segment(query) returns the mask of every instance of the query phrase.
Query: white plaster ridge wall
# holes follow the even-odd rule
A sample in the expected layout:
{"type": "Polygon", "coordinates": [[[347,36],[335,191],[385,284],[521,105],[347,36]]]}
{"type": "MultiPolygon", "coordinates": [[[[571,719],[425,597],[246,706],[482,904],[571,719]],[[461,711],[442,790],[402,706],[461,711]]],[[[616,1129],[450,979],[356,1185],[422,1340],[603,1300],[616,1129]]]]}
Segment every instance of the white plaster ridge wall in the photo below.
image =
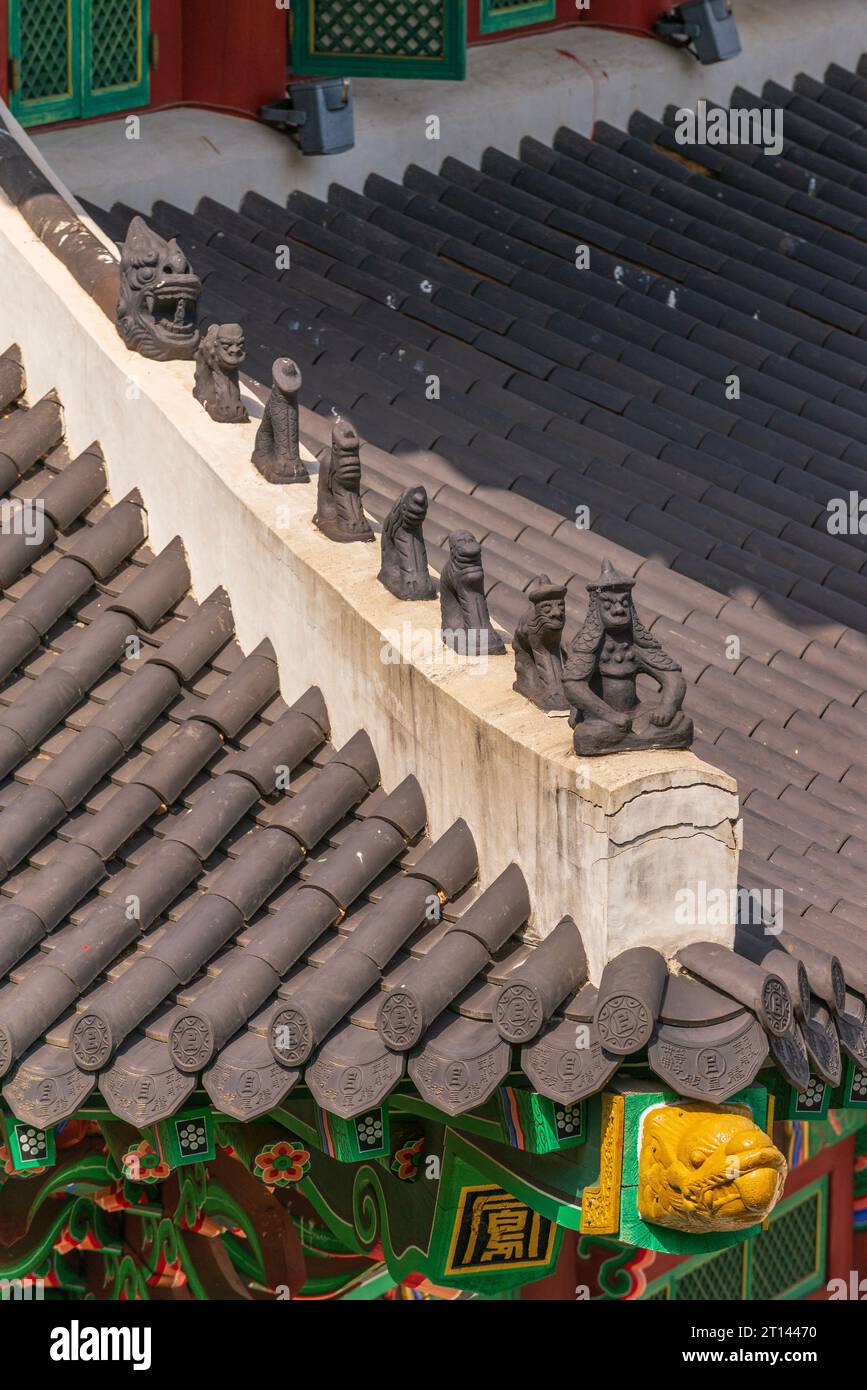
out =
{"type": "MultiPolygon", "coordinates": [[[[195,591],[201,597],[223,584],[232,598],[239,640],[247,651],[267,635],[278,652],[284,696],[291,701],[313,682],[323,689],[338,744],[364,725],[373,740],[388,788],[413,771],[426,795],[431,833],[438,836],[459,816],[467,818],[479,846],[483,886],[515,860],[527,875],[534,906],[533,928],[543,935],[568,911],[582,927],[595,977],[610,953],[641,941],[671,952],[688,939],[730,940],[729,927],[682,929],[675,921],[676,893],[696,880],[729,892],[736,884],[738,832],[736,787],[729,777],[684,751],[581,760],[581,788],[566,719],[546,717],[512,691],[512,655],[490,659],[487,672],[444,658],[437,636],[439,605],[400,603],[378,584],[379,545],[334,546],[312,526],[316,486],[271,487],[249,463],[256,426],[217,426],[192,397],[192,363],[156,364],[128,352],[108,320],[5,200],[0,202],[0,342],[22,346],[31,401],[55,387],[65,405],[68,442],[78,452],[97,438],[104,446],[114,499],[138,486],[148,509],[151,543],[157,551],[179,533],[187,545],[195,591]],[[429,660],[383,662],[383,631],[400,631],[406,622],[429,640],[429,660]]],[[[251,415],[262,415],[259,401],[248,399],[251,415]]]]}
{"type": "Polygon", "coordinates": [[[373,168],[399,179],[410,161],[436,171],[448,154],[475,164],[488,144],[515,156],[523,136],[549,141],[561,124],[589,135],[597,119],[624,127],[636,107],[658,117],[667,103],[693,107],[699,96],[726,104],[736,83],[757,92],[768,78],[788,85],[800,70],[821,77],[829,61],[852,65],[867,46],[864,0],[737,0],[735,10],[743,51],[732,60],[709,67],[659,41],[581,25],[469,49],[465,82],[354,79],[356,145],[343,155],[303,157],[288,137],[248,120],[185,107],[141,116],[141,140],[129,143],[124,119],[34,135],[45,155],[77,193],[106,207],[118,199],[148,211],[156,198],[165,198],[190,211],[204,194],[234,205],[251,189],[282,203],[293,188],[324,197],[332,180],[359,190],[373,168]],[[429,113],[440,116],[440,140],[427,139],[424,124],[429,113]]]}

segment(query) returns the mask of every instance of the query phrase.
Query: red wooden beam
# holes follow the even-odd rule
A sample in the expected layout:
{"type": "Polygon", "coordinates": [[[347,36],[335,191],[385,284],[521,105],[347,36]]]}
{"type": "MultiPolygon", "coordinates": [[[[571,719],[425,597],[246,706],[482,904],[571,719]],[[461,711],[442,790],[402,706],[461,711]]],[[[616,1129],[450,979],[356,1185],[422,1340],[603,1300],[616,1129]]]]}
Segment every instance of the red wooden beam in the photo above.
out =
{"type": "MultiPolygon", "coordinates": [[[[826,1284],[833,1279],[844,1279],[848,1285],[850,1273],[855,1267],[853,1217],[854,1185],[855,1135],[819,1151],[818,1155],[794,1171],[787,1184],[786,1195],[796,1191],[824,1173],[829,1175],[827,1238],[826,1284]]],[[[827,1287],[823,1286],[806,1297],[811,1301],[826,1301],[829,1297],[827,1287]]]]}

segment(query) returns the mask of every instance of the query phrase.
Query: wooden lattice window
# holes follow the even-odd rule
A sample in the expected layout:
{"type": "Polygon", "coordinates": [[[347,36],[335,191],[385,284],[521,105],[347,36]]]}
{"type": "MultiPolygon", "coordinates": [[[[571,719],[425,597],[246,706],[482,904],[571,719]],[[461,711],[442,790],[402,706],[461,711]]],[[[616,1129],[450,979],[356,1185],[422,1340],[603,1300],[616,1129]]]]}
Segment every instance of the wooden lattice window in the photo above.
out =
{"type": "Polygon", "coordinates": [[[91,47],[92,90],[101,91],[134,84],[140,79],[142,62],[140,26],[138,20],[139,0],[94,0],[92,12],[91,47]]]}
{"type": "Polygon", "coordinates": [[[71,118],[79,114],[79,95],[78,52],[80,44],[80,5],[72,0],[10,0],[9,19],[9,45],[11,70],[10,104],[14,114],[27,124],[71,118]]]}
{"type": "Polygon", "coordinates": [[[744,1281],[744,1263],[745,1245],[736,1245],[701,1263],[677,1279],[675,1296],[679,1300],[712,1301],[741,1301],[745,1298],[744,1281]]]}
{"type": "Polygon", "coordinates": [[[466,38],[466,0],[295,0],[293,11],[292,67],[295,72],[322,75],[463,79],[465,72],[466,38]]]}
{"type": "Polygon", "coordinates": [[[550,21],[556,19],[556,0],[480,0],[480,33],[485,34],[550,21]]]}
{"type": "Polygon", "coordinates": [[[24,125],[34,125],[91,116],[141,106],[149,101],[149,0],[10,0],[9,43],[12,68],[11,109],[24,125]]]}

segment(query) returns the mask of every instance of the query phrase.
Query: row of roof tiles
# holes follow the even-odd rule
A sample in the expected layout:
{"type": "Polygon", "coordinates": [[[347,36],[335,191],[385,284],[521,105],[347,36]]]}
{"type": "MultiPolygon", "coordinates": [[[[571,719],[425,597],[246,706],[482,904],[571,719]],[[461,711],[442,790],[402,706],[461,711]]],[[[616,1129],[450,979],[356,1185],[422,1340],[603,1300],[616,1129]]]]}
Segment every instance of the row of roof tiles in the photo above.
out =
{"type": "MultiPolygon", "coordinates": [[[[858,492],[867,455],[866,249],[856,186],[867,126],[864,77],[834,67],[823,84],[799,77],[791,91],[769,83],[763,99],[786,107],[784,150],[777,160],[745,146],[681,147],[668,124],[637,114],[626,133],[598,123],[593,141],[562,129],[551,146],[525,139],[518,159],[488,150],[478,171],[449,158],[438,175],[410,166],[402,185],[373,174],[361,194],[333,185],[327,202],[292,193],[285,208],[248,193],[239,213],[203,198],[194,216],[157,202],[150,220],[164,235],[179,235],[203,278],[205,318],[243,322],[253,374],[268,382],[272,357],[290,350],[304,371],[302,436],[321,453],[334,410],[349,413],[364,438],[365,505],[380,521],[403,487],[421,481],[432,498],[426,530],[432,564],[441,569],[447,533],[471,525],[482,543],[491,612],[511,632],[525,605],[524,590],[541,570],[568,584],[573,626],[583,619],[584,588],[605,554],[640,581],[636,596],[643,620],[685,668],[698,753],[738,777],[745,813],[744,885],[783,889],[788,913],[817,931],[843,934],[866,923],[862,870],[867,850],[865,533],[829,533],[829,504],[858,492]],[[292,266],[278,271],[274,252],[288,246],[292,266]],[[589,268],[576,270],[578,246],[589,246],[589,268]],[[580,507],[589,508],[590,530],[574,525],[580,507]],[[740,398],[725,394],[732,372],[739,378],[740,398]],[[430,378],[439,381],[439,399],[427,399],[430,378]]],[[[102,220],[121,239],[132,209],[117,207],[102,220]]]]}
{"type": "Polygon", "coordinates": [[[284,704],[269,643],[244,656],[234,641],[229,601],[221,590],[196,604],[179,540],[154,557],[146,546],[146,518],[136,493],[111,506],[98,445],[71,460],[63,447],[61,408],[52,395],[26,409],[22,364],[9,352],[0,361],[0,462],[8,507],[0,533],[0,628],[4,683],[0,691],[0,1062],[5,1100],[19,1118],[45,1127],[74,1112],[97,1084],[113,1113],[141,1126],[171,1113],[202,1083],[218,1110],[246,1119],[268,1111],[302,1080],[324,1108],[349,1118],[380,1102],[407,1076],[426,1101],[452,1115],[477,1106],[519,1065],[539,1091],[565,1104],[599,1090],[620,1066],[644,1061],[682,1094],[728,1096],[752,1079],[771,1054],[788,1079],[805,1086],[811,1066],[832,1083],[840,1079],[840,1044],[867,1066],[860,950],[842,950],[839,961],[800,935],[745,935],[739,953],[691,947],[672,974],[656,952],[640,948],[610,962],[598,986],[589,984],[579,927],[567,917],[536,947],[523,939],[531,905],[527,883],[511,864],[482,892],[471,829],[460,820],[431,844],[422,789],[412,776],[389,793],[380,786],[376,752],[362,729],[340,750],[330,745],[327,709],[315,688],[284,704]],[[38,540],[26,520],[41,517],[46,528],[38,540]]]}

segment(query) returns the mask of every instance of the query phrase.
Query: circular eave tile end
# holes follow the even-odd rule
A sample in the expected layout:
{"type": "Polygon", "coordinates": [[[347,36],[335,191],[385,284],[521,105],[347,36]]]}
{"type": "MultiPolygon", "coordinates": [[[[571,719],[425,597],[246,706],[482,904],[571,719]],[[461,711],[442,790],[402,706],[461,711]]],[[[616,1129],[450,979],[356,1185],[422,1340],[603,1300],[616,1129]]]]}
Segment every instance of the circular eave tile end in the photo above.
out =
{"type": "Polygon", "coordinates": [[[389,1047],[396,1051],[407,1051],[414,1047],[421,1039],[424,1029],[422,1010],[412,993],[406,990],[400,990],[388,995],[380,1007],[377,1020],[377,1025],[380,1035],[389,1047]]]}
{"type": "Polygon", "coordinates": [[[97,1072],[107,1065],[114,1051],[114,1041],[108,1020],[100,1012],[90,1012],[81,1016],[76,1022],[72,1031],[71,1048],[76,1065],[85,1072],[97,1072]]]}
{"type": "Polygon", "coordinates": [[[619,1056],[626,1056],[642,1050],[650,1042],[655,1021],[651,1010],[644,1001],[633,995],[620,993],[608,997],[599,1008],[595,1020],[600,1042],[607,1051],[619,1056]]]}
{"type": "Polygon", "coordinates": [[[284,1067],[297,1067],[303,1065],[311,1055],[314,1044],[312,1032],[308,1018],[302,1009],[294,1007],[288,1007],[277,1012],[272,1019],[268,1037],[269,1047],[274,1058],[284,1067]]]}
{"type": "Polygon", "coordinates": [[[188,1074],[199,1072],[211,1061],[214,1050],[214,1040],[212,1026],[202,1015],[189,1013],[180,1018],[172,1028],[169,1040],[169,1048],[173,1063],[182,1072],[188,1074]]]}
{"type": "Polygon", "coordinates": [[[534,986],[525,982],[504,985],[497,1000],[495,1012],[495,1024],[500,1035],[507,1041],[515,1045],[525,1044],[534,1039],[545,1022],[542,1001],[534,986]]]}
{"type": "Polygon", "coordinates": [[[0,1025],[0,1077],[5,1076],[9,1072],[14,1060],[14,1045],[11,1035],[6,1027],[0,1025]]]}
{"type": "Polygon", "coordinates": [[[791,996],[787,987],[779,976],[771,974],[764,980],[761,999],[763,1022],[770,1033],[775,1036],[781,1038],[787,1035],[792,1024],[793,1012],[791,996]]]}

